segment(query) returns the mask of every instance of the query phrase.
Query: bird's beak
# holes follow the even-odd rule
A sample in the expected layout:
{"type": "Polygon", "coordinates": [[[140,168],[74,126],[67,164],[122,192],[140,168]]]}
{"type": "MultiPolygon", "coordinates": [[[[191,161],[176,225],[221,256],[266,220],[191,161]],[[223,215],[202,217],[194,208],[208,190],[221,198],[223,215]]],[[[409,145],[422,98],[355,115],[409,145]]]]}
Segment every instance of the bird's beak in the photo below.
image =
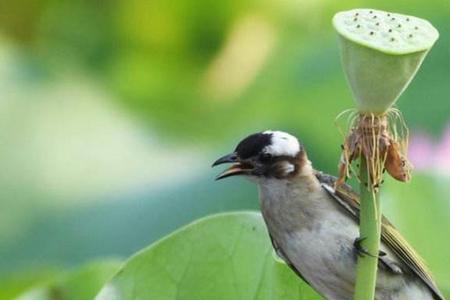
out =
{"type": "Polygon", "coordinates": [[[221,164],[228,163],[233,163],[233,165],[218,175],[215,179],[217,180],[232,176],[238,175],[249,174],[253,168],[254,167],[249,164],[244,163],[240,161],[238,157],[235,153],[231,153],[222,157],[215,161],[212,165],[212,167],[214,167],[221,164]]]}

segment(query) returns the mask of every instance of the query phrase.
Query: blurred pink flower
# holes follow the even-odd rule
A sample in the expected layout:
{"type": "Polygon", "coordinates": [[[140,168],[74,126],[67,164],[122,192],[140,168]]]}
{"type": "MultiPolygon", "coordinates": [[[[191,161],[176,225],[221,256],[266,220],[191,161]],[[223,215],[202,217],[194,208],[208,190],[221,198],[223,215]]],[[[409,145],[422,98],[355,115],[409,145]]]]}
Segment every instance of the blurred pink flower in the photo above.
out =
{"type": "Polygon", "coordinates": [[[409,147],[409,158],[416,170],[436,172],[450,176],[450,124],[444,132],[441,140],[437,142],[432,139],[428,134],[421,132],[414,133],[411,135],[409,147]]]}
{"type": "Polygon", "coordinates": [[[437,170],[441,172],[446,174],[450,174],[450,126],[448,126],[445,131],[441,142],[436,148],[435,161],[435,166],[437,170]]]}
{"type": "Polygon", "coordinates": [[[433,157],[432,158],[433,148],[433,143],[430,137],[423,133],[416,133],[411,136],[409,146],[409,153],[408,157],[414,166],[415,169],[420,170],[430,168],[433,163],[432,161],[433,157]]]}

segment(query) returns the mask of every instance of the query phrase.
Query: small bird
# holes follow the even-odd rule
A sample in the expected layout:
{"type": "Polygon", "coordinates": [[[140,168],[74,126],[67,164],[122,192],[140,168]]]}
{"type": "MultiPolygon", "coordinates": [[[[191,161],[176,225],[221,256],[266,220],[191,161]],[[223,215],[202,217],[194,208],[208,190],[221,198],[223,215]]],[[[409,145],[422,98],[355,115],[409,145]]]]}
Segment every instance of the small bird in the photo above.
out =
{"type": "MultiPolygon", "coordinates": [[[[358,255],[375,255],[367,252],[362,246],[358,228],[359,208],[358,196],[349,185],[344,184],[335,189],[336,177],[314,170],[303,146],[296,137],[281,131],[266,131],[250,135],[240,142],[233,153],[224,156],[215,161],[213,166],[231,162],[232,166],[217,176],[216,180],[242,174],[258,184],[261,210],[274,248],[277,253],[291,268],[300,277],[326,299],[335,300],[348,300],[353,298],[356,275],[356,264],[358,255]]],[[[380,253],[376,255],[379,267],[375,300],[445,300],[422,260],[389,221],[383,217],[380,253]]]]}

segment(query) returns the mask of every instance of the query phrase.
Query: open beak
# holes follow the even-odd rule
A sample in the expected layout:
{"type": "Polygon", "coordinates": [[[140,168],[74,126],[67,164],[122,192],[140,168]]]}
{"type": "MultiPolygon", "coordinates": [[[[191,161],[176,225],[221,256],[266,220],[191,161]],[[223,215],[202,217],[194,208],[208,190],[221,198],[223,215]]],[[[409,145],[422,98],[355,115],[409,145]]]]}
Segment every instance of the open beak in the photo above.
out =
{"type": "Polygon", "coordinates": [[[232,176],[238,175],[249,174],[249,172],[254,168],[249,164],[247,164],[240,162],[238,156],[234,153],[232,153],[224,156],[215,161],[212,165],[212,167],[214,167],[221,164],[228,163],[232,163],[231,167],[230,167],[223,172],[218,175],[215,179],[217,180],[232,176]]]}

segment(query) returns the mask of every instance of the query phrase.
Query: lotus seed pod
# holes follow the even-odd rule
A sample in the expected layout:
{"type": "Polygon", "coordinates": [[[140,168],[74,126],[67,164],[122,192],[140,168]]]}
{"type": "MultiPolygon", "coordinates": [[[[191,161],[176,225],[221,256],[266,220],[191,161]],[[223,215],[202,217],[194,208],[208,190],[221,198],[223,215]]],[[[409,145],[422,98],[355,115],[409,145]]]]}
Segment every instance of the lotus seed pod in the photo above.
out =
{"type": "Polygon", "coordinates": [[[387,111],[395,102],[411,81],[426,55],[437,39],[439,35],[438,31],[427,21],[416,17],[370,9],[355,9],[350,11],[338,12],[333,19],[333,24],[339,35],[342,62],[345,73],[360,112],[381,114],[387,111]]]}

